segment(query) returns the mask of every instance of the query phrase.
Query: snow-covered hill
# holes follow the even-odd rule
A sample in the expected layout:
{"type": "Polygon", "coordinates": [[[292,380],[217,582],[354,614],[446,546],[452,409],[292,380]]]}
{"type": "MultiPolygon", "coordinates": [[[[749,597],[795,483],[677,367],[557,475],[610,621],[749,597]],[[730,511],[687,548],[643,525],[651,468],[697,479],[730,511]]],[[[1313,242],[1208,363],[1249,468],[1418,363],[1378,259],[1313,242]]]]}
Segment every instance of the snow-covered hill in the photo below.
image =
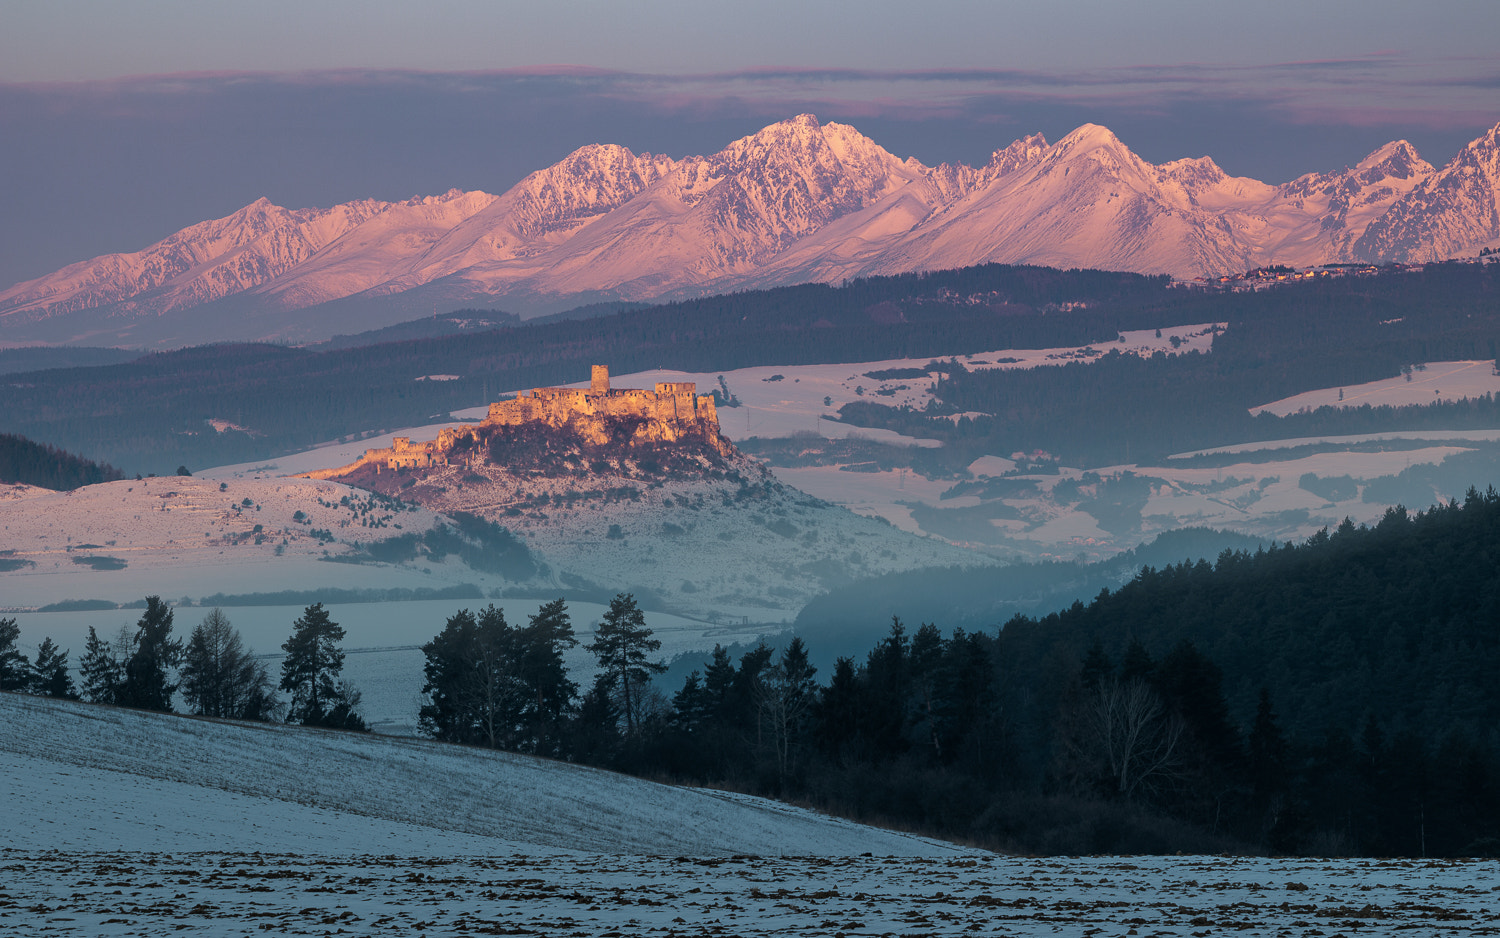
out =
{"type": "Polygon", "coordinates": [[[833,819],[770,801],[669,786],[547,759],[409,739],[173,716],[0,693],[0,777],[10,798],[4,847],[13,849],[134,850],[146,849],[449,854],[567,853],[721,856],[737,854],[953,856],[970,852],[959,847],[833,819]]]}
{"type": "Polygon", "coordinates": [[[1500,125],[1474,140],[1441,171],[1424,162],[1406,140],[1386,144],[1351,168],[1272,185],[1227,175],[1208,157],[1148,164],[1103,126],[1084,125],[1052,145],[1037,134],[996,150],[986,166],[929,166],[893,155],[851,127],[800,114],[734,142],[716,154],[675,159],[603,144],[585,147],[498,195],[459,191],[397,203],[362,201],[321,209],[288,210],[261,199],[226,218],[198,223],[140,251],[94,258],[0,292],[0,341],[120,341],[140,345],[269,338],[313,339],[373,328],[459,305],[498,305],[526,313],[608,298],[648,301],[778,284],[999,262],[1164,272],[1181,276],[1229,274],[1262,265],[1436,260],[1499,244],[1500,125]]]}

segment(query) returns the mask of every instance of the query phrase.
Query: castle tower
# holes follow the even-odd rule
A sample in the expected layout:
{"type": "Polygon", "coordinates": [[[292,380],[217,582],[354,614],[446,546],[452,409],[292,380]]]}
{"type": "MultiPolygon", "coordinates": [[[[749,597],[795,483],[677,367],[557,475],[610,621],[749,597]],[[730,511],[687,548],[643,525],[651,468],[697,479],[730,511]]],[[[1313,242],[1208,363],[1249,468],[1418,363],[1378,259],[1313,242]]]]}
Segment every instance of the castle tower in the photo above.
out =
{"type": "Polygon", "coordinates": [[[606,365],[593,365],[592,369],[590,394],[603,395],[609,392],[609,371],[606,365]]]}

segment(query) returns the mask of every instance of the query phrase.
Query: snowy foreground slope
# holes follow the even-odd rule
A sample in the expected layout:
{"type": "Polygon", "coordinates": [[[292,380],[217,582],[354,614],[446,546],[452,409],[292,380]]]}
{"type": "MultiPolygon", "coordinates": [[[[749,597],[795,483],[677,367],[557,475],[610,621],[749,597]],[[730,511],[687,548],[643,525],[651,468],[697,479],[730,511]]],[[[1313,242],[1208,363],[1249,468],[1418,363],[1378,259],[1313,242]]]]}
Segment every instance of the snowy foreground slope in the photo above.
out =
{"type": "Polygon", "coordinates": [[[397,852],[678,854],[957,855],[966,852],[954,846],[832,819],[772,802],[658,784],[562,762],[416,740],[170,716],[0,693],[0,786],[12,796],[3,843],[19,849],[72,849],[285,850],[387,852],[405,842],[397,852]],[[306,808],[328,813],[328,825],[341,831],[369,824],[367,837],[338,835],[326,845],[311,842],[306,808]],[[18,813],[13,795],[49,773],[62,783],[18,813]],[[257,831],[263,824],[295,832],[287,842],[257,831]]]}
{"type": "Polygon", "coordinates": [[[8,795],[0,826],[0,934],[105,936],[190,935],[792,935],[1203,935],[1232,931],[1249,935],[1395,933],[1426,935],[1494,934],[1500,927],[1500,862],[1227,858],[1020,858],[999,856],[841,822],[761,800],[664,786],[552,762],[410,741],[178,718],[0,694],[0,789],[8,795]]]}

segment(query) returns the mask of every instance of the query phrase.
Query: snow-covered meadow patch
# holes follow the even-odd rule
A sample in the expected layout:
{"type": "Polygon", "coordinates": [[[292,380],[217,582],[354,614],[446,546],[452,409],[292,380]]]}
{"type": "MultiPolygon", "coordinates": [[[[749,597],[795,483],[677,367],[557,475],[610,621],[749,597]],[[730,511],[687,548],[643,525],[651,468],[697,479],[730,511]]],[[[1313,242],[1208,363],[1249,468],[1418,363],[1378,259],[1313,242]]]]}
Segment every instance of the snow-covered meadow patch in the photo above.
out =
{"type": "Polygon", "coordinates": [[[1269,413],[1280,417],[1325,406],[1339,407],[1424,405],[1439,402],[1449,403],[1458,400],[1500,393],[1500,378],[1493,360],[1434,362],[1415,366],[1403,375],[1358,385],[1317,389],[1252,408],[1251,414],[1269,413]]]}

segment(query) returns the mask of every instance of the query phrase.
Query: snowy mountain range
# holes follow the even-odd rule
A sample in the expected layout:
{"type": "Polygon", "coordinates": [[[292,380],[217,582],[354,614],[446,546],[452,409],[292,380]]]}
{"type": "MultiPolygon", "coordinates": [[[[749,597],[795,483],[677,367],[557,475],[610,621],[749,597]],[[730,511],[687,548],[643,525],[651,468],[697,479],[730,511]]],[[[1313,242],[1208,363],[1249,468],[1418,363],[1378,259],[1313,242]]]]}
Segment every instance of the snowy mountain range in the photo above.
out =
{"type": "Polygon", "coordinates": [[[610,145],[588,145],[499,195],[457,191],[403,202],[357,201],[323,209],[285,209],[262,198],[225,218],[198,223],[138,252],[97,257],[0,292],[0,342],[83,341],[146,345],[257,338],[309,339],[384,325],[468,304],[537,313],[604,299],[657,300],[768,286],[999,262],[1131,270],[1188,277],[1236,272],[1271,263],[1434,261],[1500,244],[1500,124],[1470,143],[1445,167],[1435,170],[1405,140],[1386,144],[1350,169],[1305,175],[1279,186],[1228,175],[1207,156],[1151,165],[1100,125],[1083,125],[1052,145],[1036,134],[996,151],[984,167],[903,161],[851,127],[803,115],[768,126],[712,155],[674,159],[610,145]]]}

